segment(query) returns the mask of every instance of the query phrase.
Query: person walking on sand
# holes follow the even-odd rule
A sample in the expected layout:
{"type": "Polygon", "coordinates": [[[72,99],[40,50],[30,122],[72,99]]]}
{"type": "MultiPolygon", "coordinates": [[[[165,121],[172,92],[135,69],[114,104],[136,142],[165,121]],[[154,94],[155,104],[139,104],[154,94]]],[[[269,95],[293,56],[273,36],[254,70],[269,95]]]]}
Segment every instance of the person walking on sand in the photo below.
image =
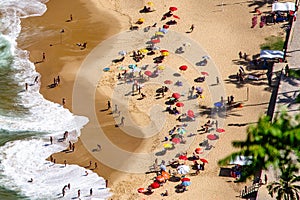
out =
{"type": "Polygon", "coordinates": [[[93,192],[92,188],[90,188],[90,196],[92,196],[93,192]]]}
{"type": "Polygon", "coordinates": [[[53,138],[54,137],[50,136],[50,142],[51,146],[53,143],[53,138]]]}
{"type": "Polygon", "coordinates": [[[28,83],[25,83],[25,89],[27,92],[28,88],[28,83]]]}
{"type": "Polygon", "coordinates": [[[190,33],[192,33],[194,29],[194,24],[192,24],[190,28],[190,33]]]}
{"type": "Polygon", "coordinates": [[[37,85],[38,81],[39,76],[36,76],[34,82],[35,85],[36,83],[37,85]]]}
{"type": "Polygon", "coordinates": [[[60,76],[57,76],[56,83],[58,86],[60,83],[60,76]]]}
{"type": "Polygon", "coordinates": [[[109,100],[107,103],[107,108],[108,106],[107,110],[109,110],[111,108],[111,104],[109,100]]]}
{"type": "Polygon", "coordinates": [[[97,162],[95,162],[95,168],[93,169],[97,169],[97,162]]]}
{"type": "Polygon", "coordinates": [[[62,101],[62,105],[65,106],[66,102],[65,98],[63,98],[62,101]]]}
{"type": "Polygon", "coordinates": [[[70,14],[70,21],[74,20],[73,19],[72,14],[70,14]]]}
{"type": "Polygon", "coordinates": [[[46,57],[45,52],[43,52],[42,55],[42,61],[45,61],[46,57]]]}
{"type": "Polygon", "coordinates": [[[78,198],[80,198],[80,188],[78,191],[78,198]]]}
{"type": "Polygon", "coordinates": [[[123,125],[124,127],[124,123],[125,117],[123,116],[122,115],[120,125],[123,125]]]}
{"type": "Polygon", "coordinates": [[[66,167],[67,162],[68,161],[64,160],[64,166],[66,167]]]}

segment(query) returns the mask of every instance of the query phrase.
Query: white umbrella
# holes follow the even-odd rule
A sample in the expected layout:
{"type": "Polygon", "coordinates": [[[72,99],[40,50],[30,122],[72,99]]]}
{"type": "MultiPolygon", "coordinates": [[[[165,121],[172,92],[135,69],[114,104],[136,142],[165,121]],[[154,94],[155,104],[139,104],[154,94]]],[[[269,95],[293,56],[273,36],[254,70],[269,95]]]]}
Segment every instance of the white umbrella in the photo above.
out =
{"type": "Polygon", "coordinates": [[[178,173],[181,174],[187,174],[190,170],[189,166],[185,165],[179,165],[177,168],[178,173]]]}
{"type": "Polygon", "coordinates": [[[118,53],[118,54],[122,56],[124,56],[128,53],[124,50],[123,50],[118,53]]]}

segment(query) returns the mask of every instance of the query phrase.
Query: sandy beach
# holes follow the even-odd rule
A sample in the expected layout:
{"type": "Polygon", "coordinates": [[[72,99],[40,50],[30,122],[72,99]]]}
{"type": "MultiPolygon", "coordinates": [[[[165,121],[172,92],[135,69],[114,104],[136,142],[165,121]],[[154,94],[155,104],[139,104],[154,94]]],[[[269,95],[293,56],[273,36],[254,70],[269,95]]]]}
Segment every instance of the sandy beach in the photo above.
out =
{"type": "MultiPolygon", "coordinates": [[[[245,138],[247,125],[255,123],[260,115],[265,114],[271,93],[264,70],[248,70],[248,62],[238,57],[239,51],[247,53],[249,59],[260,52],[259,45],[263,43],[265,38],[272,35],[283,35],[279,24],[269,26],[250,28],[255,8],[261,5],[261,12],[270,12],[269,4],[253,4],[253,1],[245,2],[226,0],[222,2],[208,1],[193,1],[183,0],[179,2],[174,0],[164,1],[153,1],[155,11],[150,13],[138,13],[148,1],[138,1],[122,0],[106,1],[102,0],[76,1],[65,0],[59,1],[50,0],[47,4],[48,10],[43,16],[24,19],[22,23],[23,30],[18,42],[20,47],[29,51],[31,61],[36,63],[36,69],[41,75],[41,87],[40,91],[46,99],[62,104],[62,98],[66,99],[65,107],[77,115],[83,115],[80,110],[88,103],[95,120],[88,122],[92,129],[82,128],[81,136],[75,146],[75,151],[71,153],[61,152],[53,155],[60,164],[66,159],[68,164],[77,164],[83,167],[88,167],[90,161],[98,163],[98,168],[93,171],[108,180],[108,186],[114,195],[111,199],[193,199],[232,199],[239,195],[245,184],[236,184],[233,178],[219,176],[220,168],[216,163],[235,149],[231,145],[232,141],[245,138]],[[220,76],[220,86],[225,95],[223,100],[227,101],[227,96],[234,95],[235,102],[239,102],[243,104],[242,108],[227,110],[226,117],[220,118],[220,126],[226,130],[214,144],[214,148],[205,152],[205,158],[209,161],[204,171],[197,176],[186,175],[191,179],[192,184],[184,194],[176,193],[174,188],[179,182],[169,182],[149,196],[137,193],[137,188],[146,187],[153,182],[154,173],[127,173],[103,163],[100,157],[109,158],[114,162],[114,153],[109,151],[99,140],[99,135],[98,125],[112,144],[129,153],[152,153],[158,151],[163,145],[162,141],[172,127],[178,123],[175,115],[165,115],[165,122],[155,135],[144,136],[128,135],[133,130],[139,130],[151,124],[151,107],[157,105],[164,109],[167,97],[171,96],[175,89],[166,93],[165,98],[156,100],[152,92],[160,85],[146,84],[142,90],[147,97],[141,101],[136,100],[140,96],[126,97],[127,109],[131,119],[138,128],[121,127],[115,127],[116,123],[120,123],[120,118],[106,110],[108,101],[112,101],[112,111],[116,101],[120,105],[125,100],[118,98],[119,90],[122,91],[122,87],[118,85],[117,70],[112,70],[108,73],[103,72],[104,67],[117,68],[121,65],[111,63],[107,64],[106,59],[111,57],[119,58],[118,53],[121,49],[123,40],[116,40],[116,45],[109,45],[104,41],[111,39],[114,35],[129,31],[129,27],[140,18],[144,18],[145,22],[140,27],[140,31],[131,33],[136,35],[131,37],[138,38],[138,33],[143,33],[142,29],[157,23],[157,29],[163,26],[167,20],[161,21],[162,16],[172,6],[178,7],[176,14],[181,19],[176,19],[177,24],[170,27],[170,35],[177,33],[197,44],[203,51],[199,58],[207,53],[210,57],[207,71],[216,69],[220,76]],[[241,64],[246,70],[246,74],[252,74],[261,75],[256,82],[250,81],[240,84],[233,77],[238,71],[241,64]],[[74,99],[76,86],[94,88],[91,94],[86,91],[78,104],[78,98],[74,99]],[[99,74],[91,74],[84,77],[78,75],[85,66],[89,66],[101,74],[95,82],[91,81],[99,74]],[[49,89],[48,85],[59,75],[61,82],[57,87],[49,89]],[[96,154],[93,150],[99,142],[102,147],[101,154],[96,154]],[[90,94],[94,104],[89,104],[88,98],[83,98],[85,94],[90,94]],[[169,197],[160,197],[165,190],[169,190],[169,197]],[[193,23],[195,27],[193,33],[186,33],[193,23]],[[87,42],[87,48],[82,48],[76,44],[87,42]],[[45,61],[41,63],[43,52],[45,52],[45,61]],[[98,56],[92,62],[93,55],[98,56]],[[71,13],[73,20],[69,21],[71,13]],[[232,124],[241,124],[233,127],[232,124]]],[[[187,51],[189,55],[177,55],[170,50],[170,54],[162,64],[171,70],[162,73],[181,73],[188,87],[194,84],[193,80],[199,75],[199,67],[187,57],[193,54],[193,44],[187,51]],[[177,69],[181,65],[189,65],[188,71],[182,73],[177,69]]],[[[197,114],[202,111],[198,104],[205,107],[212,107],[215,99],[220,94],[212,93],[212,86],[205,82],[199,86],[203,87],[205,98],[197,100],[197,114]]],[[[193,151],[206,136],[197,134],[191,141],[187,154],[191,156],[193,151]]],[[[192,125],[199,129],[210,118],[203,112],[192,125]]],[[[122,64],[126,66],[133,62],[130,56],[126,55],[125,60],[122,64]]],[[[152,62],[153,57],[149,56],[142,61],[139,66],[152,62]]],[[[216,74],[209,74],[206,80],[213,83],[216,74]]],[[[171,42],[165,44],[171,47],[172,40],[167,33],[164,39],[171,42]]],[[[133,50],[144,48],[143,42],[133,50]]],[[[119,163],[120,167],[131,166],[126,163],[119,163]]],[[[187,41],[183,39],[182,44],[187,41]]]]}

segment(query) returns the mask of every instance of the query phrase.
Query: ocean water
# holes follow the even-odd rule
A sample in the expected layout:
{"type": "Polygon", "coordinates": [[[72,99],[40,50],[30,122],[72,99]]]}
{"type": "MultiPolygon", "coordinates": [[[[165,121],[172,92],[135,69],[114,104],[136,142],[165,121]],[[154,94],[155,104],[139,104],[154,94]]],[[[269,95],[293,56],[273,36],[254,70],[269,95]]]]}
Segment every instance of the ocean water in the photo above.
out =
{"type": "Polygon", "coordinates": [[[90,171],[88,176],[84,176],[86,169],[75,165],[63,165],[55,164],[45,160],[48,157],[53,153],[61,151],[67,147],[69,141],[75,142],[80,134],[80,130],[88,121],[87,117],[73,115],[69,110],[63,108],[61,105],[45,100],[39,92],[40,84],[34,83],[35,77],[40,76],[36,71],[34,64],[29,61],[29,52],[18,48],[16,41],[21,31],[20,18],[40,16],[47,10],[46,0],[0,0],[0,199],[8,200],[13,199],[71,199],[77,197],[77,192],[80,188],[81,194],[81,199],[106,199],[111,195],[109,189],[105,188],[105,179],[90,171]],[[67,140],[63,142],[58,141],[62,136],[65,131],[69,131],[69,136],[67,140]],[[62,197],[62,188],[70,182],[71,188],[66,191],[65,197],[62,197]],[[51,145],[48,140],[51,135],[54,139],[54,143],[51,145]],[[93,188],[93,197],[89,196],[90,188],[93,188]],[[28,90],[25,90],[25,83],[28,83],[28,90]],[[32,178],[34,182],[27,182],[32,178]]]}

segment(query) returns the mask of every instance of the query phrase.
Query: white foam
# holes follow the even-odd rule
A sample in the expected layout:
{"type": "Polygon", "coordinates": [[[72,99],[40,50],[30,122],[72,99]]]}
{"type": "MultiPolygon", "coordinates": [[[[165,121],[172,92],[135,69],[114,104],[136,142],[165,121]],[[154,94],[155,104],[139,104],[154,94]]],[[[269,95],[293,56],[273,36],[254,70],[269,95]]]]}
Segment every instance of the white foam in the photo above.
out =
{"type": "MultiPolygon", "coordinates": [[[[105,199],[111,196],[109,189],[106,188],[104,179],[88,169],[89,175],[85,176],[86,169],[75,165],[69,165],[65,166],[60,164],[54,164],[48,161],[45,161],[45,158],[56,152],[61,151],[66,148],[68,141],[63,142],[55,142],[52,146],[47,139],[32,139],[21,141],[21,140],[10,142],[0,148],[1,172],[2,170],[5,177],[0,180],[0,184],[12,189],[21,190],[21,193],[33,199],[53,199],[62,197],[62,188],[70,182],[71,189],[66,191],[65,199],[70,199],[77,196],[77,191],[81,189],[81,199],[91,199],[89,192],[91,187],[93,190],[92,198],[105,199]],[[28,182],[31,178],[34,179],[32,183],[28,182]]],[[[69,134],[71,139],[77,138],[76,130],[69,134]]]]}

